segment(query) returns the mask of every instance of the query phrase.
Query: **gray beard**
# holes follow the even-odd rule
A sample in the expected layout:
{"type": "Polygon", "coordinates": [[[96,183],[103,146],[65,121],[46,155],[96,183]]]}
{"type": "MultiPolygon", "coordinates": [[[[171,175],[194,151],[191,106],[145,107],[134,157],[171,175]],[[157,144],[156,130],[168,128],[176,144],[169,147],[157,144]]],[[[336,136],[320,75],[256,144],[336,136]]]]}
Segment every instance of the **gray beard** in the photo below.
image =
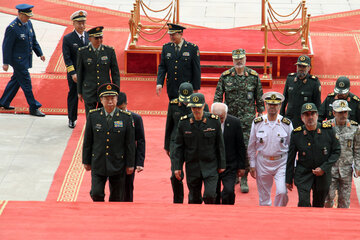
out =
{"type": "Polygon", "coordinates": [[[305,78],[306,74],[301,72],[297,72],[297,77],[301,79],[305,78]]]}

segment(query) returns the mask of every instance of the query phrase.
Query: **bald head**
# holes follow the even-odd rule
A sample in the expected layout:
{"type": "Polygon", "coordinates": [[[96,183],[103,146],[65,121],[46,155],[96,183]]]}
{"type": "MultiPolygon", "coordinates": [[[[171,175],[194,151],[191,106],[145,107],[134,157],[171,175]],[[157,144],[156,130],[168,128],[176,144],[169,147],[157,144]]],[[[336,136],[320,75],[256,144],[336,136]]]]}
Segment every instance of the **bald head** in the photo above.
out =
{"type": "Polygon", "coordinates": [[[222,123],[226,120],[228,109],[227,105],[223,103],[215,102],[217,103],[213,103],[211,107],[211,112],[214,114],[219,116],[220,118],[221,123],[222,123]]]}

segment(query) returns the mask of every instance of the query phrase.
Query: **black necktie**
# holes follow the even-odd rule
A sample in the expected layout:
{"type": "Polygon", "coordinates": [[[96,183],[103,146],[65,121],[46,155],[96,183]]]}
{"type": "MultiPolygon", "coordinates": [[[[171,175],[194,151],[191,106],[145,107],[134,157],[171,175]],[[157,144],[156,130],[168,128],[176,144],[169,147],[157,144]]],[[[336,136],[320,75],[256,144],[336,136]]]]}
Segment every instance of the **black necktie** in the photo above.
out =
{"type": "Polygon", "coordinates": [[[179,45],[175,45],[175,53],[177,57],[179,55],[179,51],[180,49],[179,45]]]}
{"type": "Polygon", "coordinates": [[[107,116],[107,121],[109,128],[111,125],[111,123],[112,117],[109,113],[107,116]]]}
{"type": "Polygon", "coordinates": [[[80,36],[80,39],[83,44],[85,44],[84,37],[82,36],[80,36]]]}

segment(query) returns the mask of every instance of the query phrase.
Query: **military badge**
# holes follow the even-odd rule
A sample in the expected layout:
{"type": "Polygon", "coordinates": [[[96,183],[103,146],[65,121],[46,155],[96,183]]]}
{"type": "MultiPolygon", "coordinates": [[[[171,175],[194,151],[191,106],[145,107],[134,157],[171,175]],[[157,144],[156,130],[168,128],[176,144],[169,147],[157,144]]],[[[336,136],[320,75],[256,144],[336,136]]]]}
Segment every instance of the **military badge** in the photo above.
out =
{"type": "Polygon", "coordinates": [[[108,60],[108,56],[102,56],[101,59],[103,61],[108,60]]]}
{"type": "Polygon", "coordinates": [[[166,57],[167,55],[167,57],[171,57],[171,53],[167,53],[166,57]]]}
{"type": "Polygon", "coordinates": [[[200,54],[198,49],[197,52],[197,56],[201,55],[200,54]]]}
{"type": "Polygon", "coordinates": [[[78,48],[78,44],[77,43],[73,43],[73,46],[77,48],[78,48]]]}
{"type": "Polygon", "coordinates": [[[192,132],[190,131],[185,131],[184,134],[192,134],[192,132]]]}
{"type": "Polygon", "coordinates": [[[90,64],[92,62],[92,58],[89,58],[85,61],[90,64]]]}
{"type": "Polygon", "coordinates": [[[262,138],[261,137],[259,142],[262,143],[264,142],[262,138]]]}
{"type": "Polygon", "coordinates": [[[110,84],[106,86],[107,91],[108,90],[111,90],[112,88],[110,84]]]}
{"type": "Polygon", "coordinates": [[[193,102],[197,103],[198,101],[199,103],[199,97],[195,96],[193,98],[193,102]]]}
{"type": "Polygon", "coordinates": [[[253,92],[247,92],[247,99],[249,100],[253,99],[253,92]]]}
{"type": "Polygon", "coordinates": [[[302,152],[302,155],[305,156],[307,154],[304,152],[302,152]]]}
{"type": "Polygon", "coordinates": [[[188,52],[183,52],[183,56],[190,56],[190,53],[188,52]]]}
{"type": "Polygon", "coordinates": [[[95,127],[95,129],[100,130],[102,129],[102,125],[100,124],[96,124],[95,127]]]}
{"type": "Polygon", "coordinates": [[[305,60],[305,56],[303,56],[299,58],[301,59],[299,60],[304,61],[305,60]]]}
{"type": "Polygon", "coordinates": [[[327,155],[328,153],[328,151],[326,147],[324,147],[323,150],[323,155],[327,155]]]}
{"type": "Polygon", "coordinates": [[[215,131],[217,129],[213,128],[208,128],[203,131],[206,132],[215,131]]]}
{"type": "Polygon", "coordinates": [[[25,39],[25,34],[20,34],[20,38],[25,39]]]}
{"type": "Polygon", "coordinates": [[[339,87],[343,88],[345,85],[345,83],[344,82],[340,82],[339,85],[339,87]]]}
{"type": "Polygon", "coordinates": [[[114,121],[114,126],[115,128],[119,128],[123,127],[123,121],[114,121]]]}
{"type": "Polygon", "coordinates": [[[351,148],[352,144],[352,140],[350,139],[348,139],[347,142],[347,147],[351,148]]]}
{"type": "Polygon", "coordinates": [[[312,105],[311,104],[307,104],[306,107],[307,110],[311,110],[312,109],[312,105]]]}

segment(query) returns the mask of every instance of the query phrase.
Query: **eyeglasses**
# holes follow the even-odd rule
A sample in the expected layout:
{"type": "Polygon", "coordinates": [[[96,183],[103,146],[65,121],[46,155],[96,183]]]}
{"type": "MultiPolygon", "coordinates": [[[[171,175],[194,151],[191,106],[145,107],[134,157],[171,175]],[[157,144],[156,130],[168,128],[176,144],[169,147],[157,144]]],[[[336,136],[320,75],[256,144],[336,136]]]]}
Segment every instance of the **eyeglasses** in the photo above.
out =
{"type": "Polygon", "coordinates": [[[100,37],[94,37],[96,40],[101,39],[103,39],[103,36],[98,36],[100,37]]]}

